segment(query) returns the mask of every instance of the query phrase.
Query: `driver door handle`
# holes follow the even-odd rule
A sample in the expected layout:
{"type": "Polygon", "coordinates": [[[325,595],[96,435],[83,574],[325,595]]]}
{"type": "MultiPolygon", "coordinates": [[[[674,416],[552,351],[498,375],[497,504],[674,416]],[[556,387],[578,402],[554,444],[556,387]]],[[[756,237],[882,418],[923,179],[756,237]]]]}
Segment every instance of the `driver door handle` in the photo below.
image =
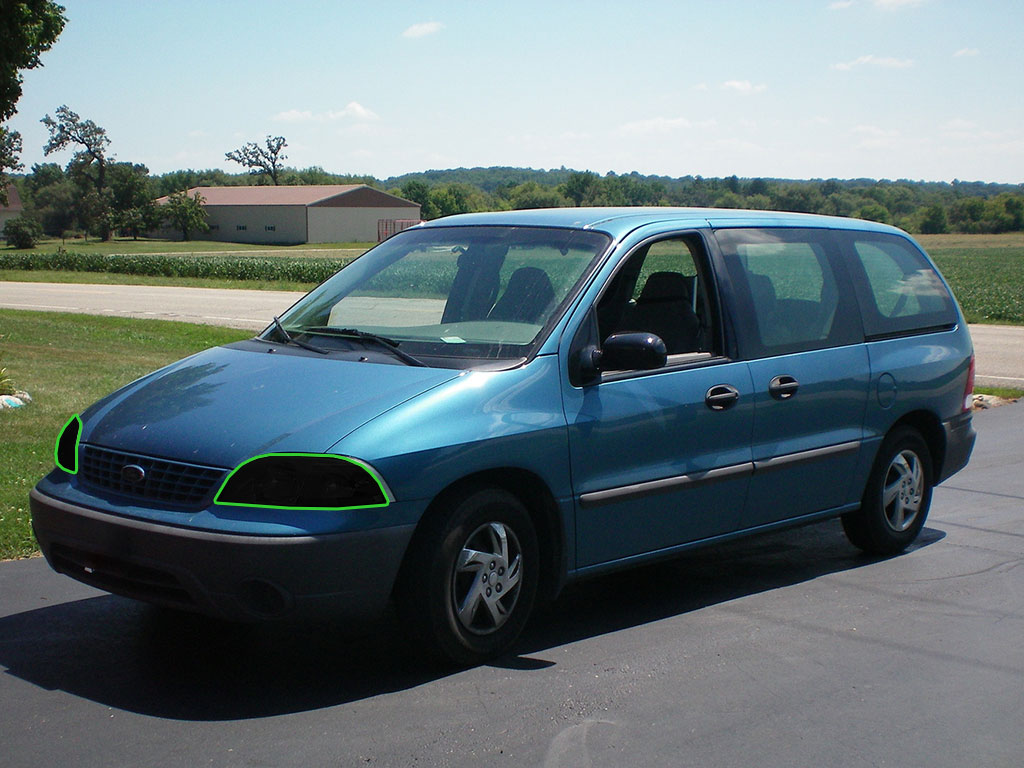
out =
{"type": "Polygon", "coordinates": [[[723,411],[732,407],[739,400],[739,392],[735,387],[725,384],[711,386],[707,392],[705,398],[705,403],[708,408],[714,411],[723,411]]]}

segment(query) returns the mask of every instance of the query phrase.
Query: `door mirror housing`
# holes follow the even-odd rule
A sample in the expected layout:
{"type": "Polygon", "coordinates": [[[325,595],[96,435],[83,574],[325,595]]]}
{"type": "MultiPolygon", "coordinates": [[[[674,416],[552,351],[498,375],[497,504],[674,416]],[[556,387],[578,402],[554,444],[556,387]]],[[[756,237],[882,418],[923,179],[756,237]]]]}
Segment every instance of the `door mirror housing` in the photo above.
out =
{"type": "Polygon", "coordinates": [[[602,346],[598,363],[600,370],[651,370],[663,367],[667,360],[667,351],[664,341],[656,334],[644,332],[628,332],[613,334],[606,338],[602,346]]]}

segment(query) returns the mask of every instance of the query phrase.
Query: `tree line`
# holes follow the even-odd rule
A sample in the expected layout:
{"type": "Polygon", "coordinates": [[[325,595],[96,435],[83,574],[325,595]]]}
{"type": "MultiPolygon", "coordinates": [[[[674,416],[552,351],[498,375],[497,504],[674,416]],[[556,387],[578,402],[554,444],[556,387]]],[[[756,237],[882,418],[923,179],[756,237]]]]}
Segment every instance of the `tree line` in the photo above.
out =
{"type": "Polygon", "coordinates": [[[728,177],[722,178],[645,176],[637,173],[621,175],[562,169],[547,171],[507,168],[483,168],[434,171],[394,178],[384,183],[392,192],[420,203],[425,218],[472,211],[569,206],[686,206],[790,211],[852,217],[892,224],[914,233],[995,233],[1024,230],[1024,185],[992,184],[955,181],[951,183],[910,181],[842,180],[796,180],[728,177]]]}
{"type": "Polygon", "coordinates": [[[380,180],[373,177],[330,173],[317,166],[301,169],[284,166],[286,139],[267,135],[264,146],[250,142],[224,156],[247,170],[240,174],[219,169],[181,170],[153,176],[144,164],[116,160],[110,153],[111,141],[104,129],[63,105],[41,119],[51,135],[43,150],[47,154],[73,148],[73,158],[63,166],[50,162],[35,164],[28,173],[12,176],[26,210],[20,228],[55,237],[93,236],[107,240],[114,234],[136,237],[171,224],[186,238],[205,229],[201,192],[189,198],[185,190],[200,187],[258,184],[302,185],[362,183],[419,203],[425,220],[464,212],[571,206],[687,206],[792,211],[854,217],[892,224],[915,233],[994,233],[1024,230],[1024,185],[961,182],[879,181],[867,179],[796,180],[728,177],[724,178],[646,176],[636,173],[622,175],[569,169],[541,170],[501,167],[428,171],[380,180]],[[170,204],[156,205],[156,199],[168,196],[170,204]]]}

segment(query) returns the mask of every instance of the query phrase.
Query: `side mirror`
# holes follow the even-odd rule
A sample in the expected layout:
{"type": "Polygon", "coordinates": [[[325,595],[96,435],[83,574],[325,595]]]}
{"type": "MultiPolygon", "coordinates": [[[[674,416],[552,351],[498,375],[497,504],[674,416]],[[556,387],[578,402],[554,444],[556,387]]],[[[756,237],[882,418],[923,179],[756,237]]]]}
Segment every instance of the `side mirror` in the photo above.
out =
{"type": "Polygon", "coordinates": [[[667,350],[663,340],[653,333],[641,332],[613,333],[603,343],[598,364],[601,370],[651,370],[663,367],[667,360],[667,350]]]}

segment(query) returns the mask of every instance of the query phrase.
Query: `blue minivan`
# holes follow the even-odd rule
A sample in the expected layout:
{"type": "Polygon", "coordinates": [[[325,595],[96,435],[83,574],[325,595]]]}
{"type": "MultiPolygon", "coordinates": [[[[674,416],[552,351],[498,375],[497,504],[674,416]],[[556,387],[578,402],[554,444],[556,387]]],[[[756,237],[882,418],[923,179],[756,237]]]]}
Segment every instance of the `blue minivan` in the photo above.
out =
{"type": "Polygon", "coordinates": [[[327,280],[251,339],[201,352],[137,380],[70,418],[56,442],[54,470],[30,493],[34,532],[51,567],[80,581],[140,600],[236,619],[273,619],[329,609],[354,617],[374,615],[393,601],[409,632],[460,664],[474,663],[509,649],[538,601],[552,599],[568,581],[678,554],[695,546],[837,516],[853,546],[882,556],[901,552],[915,539],[925,522],[933,487],[967,464],[975,440],[970,413],[974,362],[969,330],[949,289],[923,250],[901,230],[871,222],[774,212],[657,208],[581,208],[460,215],[425,223],[386,240],[327,280]]]}

